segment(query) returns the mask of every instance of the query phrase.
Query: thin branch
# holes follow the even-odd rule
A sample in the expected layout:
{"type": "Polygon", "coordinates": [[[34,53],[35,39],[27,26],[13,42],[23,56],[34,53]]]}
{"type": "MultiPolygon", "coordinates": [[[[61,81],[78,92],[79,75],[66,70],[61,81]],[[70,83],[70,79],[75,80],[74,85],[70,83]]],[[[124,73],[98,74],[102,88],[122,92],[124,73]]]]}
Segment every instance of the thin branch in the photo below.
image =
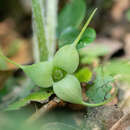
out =
{"type": "Polygon", "coordinates": [[[37,120],[46,113],[52,109],[56,108],[60,102],[60,100],[56,98],[54,98],[54,99],[50,101],[50,102],[45,105],[44,105],[38,110],[29,118],[28,118],[26,122],[30,124],[31,123],[32,123],[37,120]]]}
{"type": "Polygon", "coordinates": [[[110,130],[119,130],[117,129],[122,128],[122,124],[123,124],[129,120],[130,122],[130,113],[129,113],[127,114],[126,114],[118,121],[114,124],[110,130]]]}

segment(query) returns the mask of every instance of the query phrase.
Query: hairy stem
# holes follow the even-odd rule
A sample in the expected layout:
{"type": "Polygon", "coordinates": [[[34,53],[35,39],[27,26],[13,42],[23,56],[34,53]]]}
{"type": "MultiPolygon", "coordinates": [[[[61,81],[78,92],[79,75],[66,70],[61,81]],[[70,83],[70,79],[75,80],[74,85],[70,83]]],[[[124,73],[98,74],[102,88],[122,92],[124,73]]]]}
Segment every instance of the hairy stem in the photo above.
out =
{"type": "Polygon", "coordinates": [[[51,60],[52,60],[56,49],[56,34],[57,18],[57,12],[58,0],[46,0],[46,7],[47,5],[46,10],[46,32],[47,44],[49,53],[48,55],[48,59],[51,60]]]}
{"type": "MultiPolygon", "coordinates": [[[[32,0],[32,8],[33,16],[33,20],[34,28],[33,26],[35,38],[36,39],[34,44],[38,44],[39,57],[40,61],[44,61],[48,59],[48,49],[46,43],[45,31],[44,24],[45,19],[44,21],[43,8],[43,0],[32,0]]],[[[33,48],[36,49],[38,48],[35,46],[33,46],[37,48],[33,48]]],[[[38,56],[38,53],[37,54],[38,56]]]]}

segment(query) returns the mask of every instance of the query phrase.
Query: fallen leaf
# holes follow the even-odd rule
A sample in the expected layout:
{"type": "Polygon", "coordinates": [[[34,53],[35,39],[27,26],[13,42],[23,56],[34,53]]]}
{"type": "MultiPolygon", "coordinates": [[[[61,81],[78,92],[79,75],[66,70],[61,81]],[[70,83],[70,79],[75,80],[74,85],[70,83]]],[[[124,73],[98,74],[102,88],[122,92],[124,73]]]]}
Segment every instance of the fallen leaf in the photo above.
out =
{"type": "Polygon", "coordinates": [[[129,9],[129,4],[130,6],[129,1],[130,0],[116,0],[114,5],[113,6],[111,10],[111,14],[112,18],[116,21],[120,21],[122,19],[124,12],[128,7],[129,9]]]}

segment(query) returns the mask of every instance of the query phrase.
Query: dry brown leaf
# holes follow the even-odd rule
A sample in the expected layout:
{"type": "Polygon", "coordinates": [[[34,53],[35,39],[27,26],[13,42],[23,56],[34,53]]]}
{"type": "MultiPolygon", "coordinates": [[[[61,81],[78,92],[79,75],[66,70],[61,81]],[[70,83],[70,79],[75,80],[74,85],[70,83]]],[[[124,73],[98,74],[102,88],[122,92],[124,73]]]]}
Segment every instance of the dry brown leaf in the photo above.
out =
{"type": "Polygon", "coordinates": [[[128,0],[116,0],[114,5],[113,6],[112,11],[111,9],[111,14],[112,18],[116,21],[120,21],[122,19],[124,11],[128,8],[129,8],[130,4],[130,1],[128,0]]]}
{"type": "MultiPolygon", "coordinates": [[[[12,60],[19,64],[27,64],[31,62],[32,62],[33,58],[32,60],[32,45],[30,41],[29,43],[29,41],[22,38],[21,38],[15,30],[14,23],[12,19],[8,19],[0,23],[0,45],[4,54],[7,55],[9,50],[12,43],[17,40],[19,42],[20,46],[18,49],[18,50],[14,56],[10,58],[12,60]]],[[[11,64],[8,64],[8,68],[10,69],[14,69],[17,67],[11,64]]]]}
{"type": "Polygon", "coordinates": [[[114,39],[118,39],[119,40],[123,38],[126,30],[125,30],[124,26],[118,25],[119,26],[115,26],[111,28],[110,27],[110,32],[111,34],[114,39]]]}

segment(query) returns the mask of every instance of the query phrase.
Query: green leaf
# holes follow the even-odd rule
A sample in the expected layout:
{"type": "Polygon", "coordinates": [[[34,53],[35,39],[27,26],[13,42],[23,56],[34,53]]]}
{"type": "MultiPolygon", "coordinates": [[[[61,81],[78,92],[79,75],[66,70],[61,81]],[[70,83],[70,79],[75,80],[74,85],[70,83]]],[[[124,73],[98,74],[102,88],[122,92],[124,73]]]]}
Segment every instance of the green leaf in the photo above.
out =
{"type": "Polygon", "coordinates": [[[86,82],[90,81],[92,77],[92,72],[88,69],[90,68],[86,67],[81,69],[75,74],[75,75],[78,79],[80,82],[86,82]]]}
{"type": "Polygon", "coordinates": [[[99,59],[97,57],[91,56],[88,56],[81,58],[80,63],[83,64],[92,64],[95,60],[98,64],[99,59]]]}
{"type": "Polygon", "coordinates": [[[95,78],[93,85],[87,90],[86,94],[89,99],[89,101],[96,103],[102,102],[103,101],[109,97],[108,95],[110,91],[112,88],[113,87],[109,84],[114,81],[113,77],[109,76],[103,76],[101,69],[100,71],[99,69],[96,76],[96,80],[95,78]]]}
{"type": "Polygon", "coordinates": [[[59,15],[58,20],[58,32],[59,34],[65,29],[70,26],[78,28],[81,23],[83,20],[85,16],[86,7],[85,4],[84,0],[71,0],[62,10],[59,15]]]}
{"type": "Polygon", "coordinates": [[[91,43],[95,40],[96,36],[96,31],[92,28],[88,27],[85,31],[78,44],[77,43],[77,47],[78,49],[86,47],[86,45],[91,43]]]}
{"type": "Polygon", "coordinates": [[[59,48],[63,47],[63,46],[68,44],[72,44],[78,35],[79,34],[79,30],[73,27],[69,27],[65,29],[61,34],[59,38],[59,48]]]}
{"type": "Polygon", "coordinates": [[[94,57],[103,56],[107,54],[108,54],[109,50],[106,46],[102,45],[91,44],[93,45],[88,45],[87,48],[81,49],[79,52],[81,56],[93,56],[94,57]]]}
{"type": "Polygon", "coordinates": [[[106,55],[109,51],[109,49],[105,46],[101,45],[91,44],[92,45],[88,45],[86,48],[82,49],[79,50],[80,55],[81,59],[80,60],[82,64],[90,64],[94,62],[92,61],[97,61],[100,59],[97,57],[106,55]]]}
{"type": "Polygon", "coordinates": [[[130,67],[129,60],[112,60],[104,66],[104,72],[107,74],[114,76],[118,75],[118,79],[124,81],[130,82],[129,78],[130,80],[130,67]]]}
{"type": "MultiPolygon", "coordinates": [[[[69,27],[65,29],[61,34],[59,38],[59,47],[61,47],[68,44],[72,44],[77,37],[79,33],[79,30],[73,27],[69,27]]],[[[81,36],[81,40],[80,40],[77,45],[77,49],[79,49],[88,46],[86,45],[92,43],[95,39],[96,38],[96,34],[95,30],[89,27],[89,28],[86,29],[82,37],[81,36]]]]}
{"type": "Polygon", "coordinates": [[[41,91],[39,92],[35,92],[24,98],[8,106],[8,109],[7,107],[6,111],[13,110],[17,110],[23,107],[28,104],[32,101],[41,102],[41,103],[46,100],[51,96],[52,92],[49,92],[49,93],[45,91],[41,91]]]}

